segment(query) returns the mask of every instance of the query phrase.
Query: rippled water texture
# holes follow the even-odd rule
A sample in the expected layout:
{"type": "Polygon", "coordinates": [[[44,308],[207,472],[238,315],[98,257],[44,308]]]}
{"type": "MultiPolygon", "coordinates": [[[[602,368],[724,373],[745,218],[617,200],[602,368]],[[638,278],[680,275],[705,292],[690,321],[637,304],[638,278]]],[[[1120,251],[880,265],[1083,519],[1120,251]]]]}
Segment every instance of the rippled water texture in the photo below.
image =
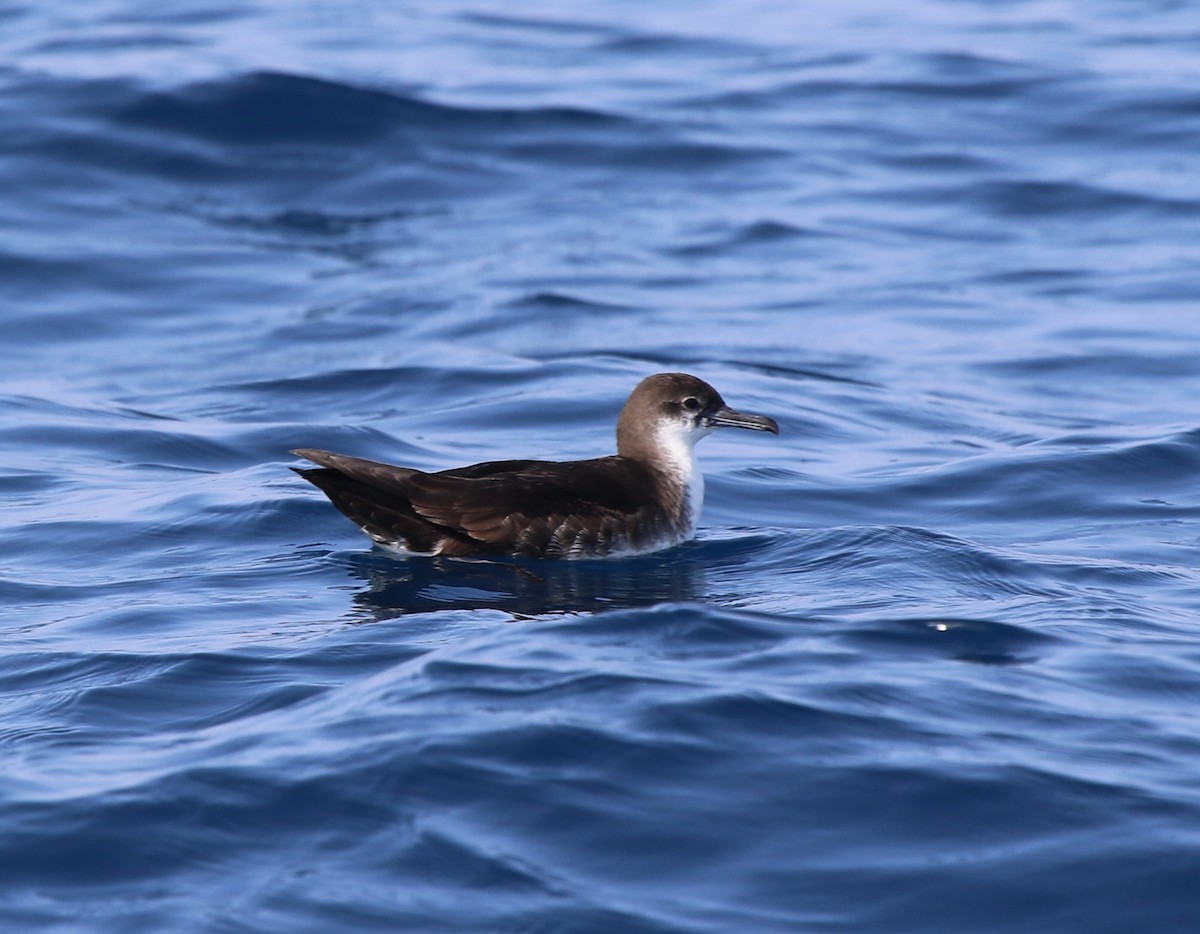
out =
{"type": "Polygon", "coordinates": [[[1186,2],[1047,2],[631,3],[34,3],[0,0],[0,928],[34,932],[292,932],[1195,931],[1200,917],[1200,365],[1200,7],[1186,2]],[[615,413],[638,378],[663,369],[696,372],[737,407],[778,417],[781,437],[725,432],[700,446],[709,492],[697,541],[645,559],[557,564],[394,560],[379,552],[289,469],[291,447],[322,447],[432,470],[504,457],[589,457],[611,452],[615,413]]]}

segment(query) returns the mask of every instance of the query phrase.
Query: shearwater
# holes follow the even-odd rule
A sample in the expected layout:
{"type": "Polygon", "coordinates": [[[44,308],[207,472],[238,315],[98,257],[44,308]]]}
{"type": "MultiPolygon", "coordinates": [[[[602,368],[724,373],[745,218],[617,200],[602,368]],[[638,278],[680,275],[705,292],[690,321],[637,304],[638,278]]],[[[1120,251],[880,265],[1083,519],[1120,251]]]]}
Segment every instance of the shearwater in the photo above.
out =
{"type": "Polygon", "coordinates": [[[634,388],[617,422],[617,454],[593,459],[561,462],[532,460],[493,461],[432,473],[314,449],[296,449],[293,453],[320,466],[294,470],[317,487],[374,542],[396,552],[429,556],[518,555],[546,558],[589,558],[646,553],[670,547],[694,536],[705,486],[694,456],[694,445],[716,428],[731,427],[779,433],[775,419],[731,410],[713,387],[693,375],[663,372],[646,378],[634,388]]]}

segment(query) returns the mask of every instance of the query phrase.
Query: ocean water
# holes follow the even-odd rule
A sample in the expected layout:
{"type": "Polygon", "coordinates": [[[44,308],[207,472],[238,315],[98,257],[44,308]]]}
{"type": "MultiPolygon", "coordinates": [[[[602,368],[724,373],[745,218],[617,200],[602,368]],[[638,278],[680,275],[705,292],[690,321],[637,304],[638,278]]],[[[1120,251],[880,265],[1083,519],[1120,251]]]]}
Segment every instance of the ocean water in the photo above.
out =
{"type": "Polygon", "coordinates": [[[1,0],[0,37],[0,929],[17,932],[1190,932],[1200,929],[1200,10],[1191,2],[1104,0],[579,3],[88,2],[1,0]],[[586,458],[611,452],[614,417],[637,379],[683,369],[713,382],[733,406],[778,418],[781,436],[720,432],[698,448],[709,486],[697,541],[644,559],[551,563],[398,560],[378,551],[289,468],[291,447],[321,447],[433,470],[504,457],[586,458]]]}

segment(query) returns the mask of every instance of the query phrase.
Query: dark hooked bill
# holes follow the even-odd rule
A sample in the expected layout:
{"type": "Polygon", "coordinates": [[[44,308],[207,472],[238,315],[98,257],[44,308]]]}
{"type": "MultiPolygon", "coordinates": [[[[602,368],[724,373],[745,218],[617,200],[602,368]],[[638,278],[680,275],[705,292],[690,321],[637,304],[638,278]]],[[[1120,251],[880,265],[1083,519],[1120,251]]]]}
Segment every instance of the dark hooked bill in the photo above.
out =
{"type": "Polygon", "coordinates": [[[777,422],[768,416],[742,413],[724,406],[714,412],[708,413],[704,418],[705,424],[710,427],[731,427],[770,432],[779,435],[779,428],[777,422]]]}

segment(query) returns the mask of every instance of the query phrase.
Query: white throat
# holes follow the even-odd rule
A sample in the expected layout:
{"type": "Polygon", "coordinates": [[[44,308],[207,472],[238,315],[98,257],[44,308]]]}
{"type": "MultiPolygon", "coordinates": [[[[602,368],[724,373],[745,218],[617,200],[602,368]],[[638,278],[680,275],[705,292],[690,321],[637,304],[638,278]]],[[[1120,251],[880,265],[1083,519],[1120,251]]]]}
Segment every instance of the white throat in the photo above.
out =
{"type": "Polygon", "coordinates": [[[683,523],[687,537],[694,534],[703,503],[704,493],[704,477],[697,464],[694,452],[696,443],[713,429],[691,428],[675,422],[662,422],[658,428],[655,438],[660,467],[676,480],[684,488],[683,523]]]}

